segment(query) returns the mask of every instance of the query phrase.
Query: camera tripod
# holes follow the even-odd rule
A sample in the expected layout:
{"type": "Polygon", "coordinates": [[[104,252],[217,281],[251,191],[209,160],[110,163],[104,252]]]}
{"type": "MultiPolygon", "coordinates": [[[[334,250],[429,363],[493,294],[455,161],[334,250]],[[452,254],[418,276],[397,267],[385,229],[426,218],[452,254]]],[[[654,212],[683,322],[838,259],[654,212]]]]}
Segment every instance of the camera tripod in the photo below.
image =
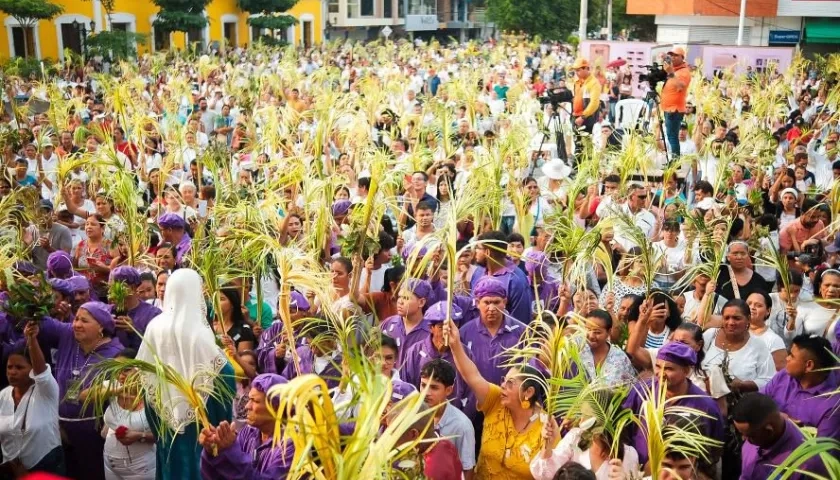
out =
{"type": "MultiPolygon", "coordinates": [[[[553,129],[555,137],[558,158],[567,163],[568,157],[566,150],[565,139],[560,124],[561,121],[557,110],[564,107],[552,105],[553,109],[551,114],[548,119],[548,123],[553,129]]],[[[538,157],[546,140],[553,131],[549,131],[549,133],[543,133],[541,141],[537,151],[538,153],[538,157]]],[[[536,168],[537,159],[535,159],[530,162],[531,163],[528,176],[532,176],[536,168]]],[[[568,112],[565,108],[564,110],[568,112]]]]}
{"type": "MultiPolygon", "coordinates": [[[[664,118],[660,106],[660,99],[654,85],[652,86],[648,84],[650,88],[648,92],[643,99],[647,105],[653,104],[656,110],[656,119],[658,120],[659,130],[659,134],[662,140],[666,158],[666,168],[672,160],[669,150],[668,141],[665,135],[664,126],[664,118]]],[[[649,108],[648,117],[644,123],[642,117],[644,114],[644,108],[639,113],[639,117],[637,121],[637,125],[644,125],[646,130],[650,122],[653,114],[653,110],[649,108]]]]}

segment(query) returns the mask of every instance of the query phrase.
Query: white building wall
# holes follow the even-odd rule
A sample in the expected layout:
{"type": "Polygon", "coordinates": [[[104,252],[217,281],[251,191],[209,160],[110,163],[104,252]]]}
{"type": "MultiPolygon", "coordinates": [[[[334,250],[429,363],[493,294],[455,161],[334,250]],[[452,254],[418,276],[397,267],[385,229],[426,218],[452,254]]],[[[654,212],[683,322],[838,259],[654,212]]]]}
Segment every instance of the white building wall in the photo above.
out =
{"type": "Polygon", "coordinates": [[[801,0],[778,0],[777,15],[781,17],[794,17],[804,15],[810,17],[840,17],[840,1],[832,0],[817,0],[813,1],[801,0]]]}
{"type": "MultiPolygon", "coordinates": [[[[726,45],[736,45],[739,17],[699,16],[679,16],[657,15],[655,20],[657,25],[657,43],[704,43],[726,45]]],[[[801,17],[788,17],[753,18],[749,17],[745,18],[744,46],[768,46],[769,30],[801,30],[801,17]]],[[[799,3],[814,3],[812,2],[795,2],[799,3]]],[[[840,2],[825,2],[839,4],[840,2]]]]}

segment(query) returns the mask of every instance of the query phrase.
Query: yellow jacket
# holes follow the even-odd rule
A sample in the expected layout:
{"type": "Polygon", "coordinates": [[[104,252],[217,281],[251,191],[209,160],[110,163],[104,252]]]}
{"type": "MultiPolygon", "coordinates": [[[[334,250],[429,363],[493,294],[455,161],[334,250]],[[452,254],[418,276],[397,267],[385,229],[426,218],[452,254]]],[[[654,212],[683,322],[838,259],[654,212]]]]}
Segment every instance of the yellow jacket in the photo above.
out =
{"type": "Polygon", "coordinates": [[[596,113],[600,105],[600,98],[602,87],[596,76],[590,74],[585,80],[576,79],[573,86],[574,97],[573,102],[573,115],[588,117],[596,113]]]}

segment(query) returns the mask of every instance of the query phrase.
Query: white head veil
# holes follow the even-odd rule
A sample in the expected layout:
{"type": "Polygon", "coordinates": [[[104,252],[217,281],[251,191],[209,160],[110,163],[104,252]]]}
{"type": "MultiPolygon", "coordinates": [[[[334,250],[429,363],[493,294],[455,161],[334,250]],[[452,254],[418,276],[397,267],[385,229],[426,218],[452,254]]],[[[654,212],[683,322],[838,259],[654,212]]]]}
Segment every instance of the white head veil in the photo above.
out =
{"type": "MultiPolygon", "coordinates": [[[[170,366],[188,381],[195,380],[195,385],[208,391],[217,373],[223,368],[227,361],[225,354],[216,343],[214,334],[206,320],[206,306],[203,295],[202,279],[196,271],[189,269],[178,269],[167,280],[163,304],[163,312],[148,324],[137,358],[154,364],[156,354],[159,361],[170,366]]],[[[144,380],[148,393],[152,398],[151,405],[166,405],[165,410],[156,412],[169,427],[178,432],[196,420],[196,415],[182,393],[171,385],[160,389],[161,380],[149,374],[144,380]]],[[[201,400],[207,401],[206,394],[201,400]]]]}

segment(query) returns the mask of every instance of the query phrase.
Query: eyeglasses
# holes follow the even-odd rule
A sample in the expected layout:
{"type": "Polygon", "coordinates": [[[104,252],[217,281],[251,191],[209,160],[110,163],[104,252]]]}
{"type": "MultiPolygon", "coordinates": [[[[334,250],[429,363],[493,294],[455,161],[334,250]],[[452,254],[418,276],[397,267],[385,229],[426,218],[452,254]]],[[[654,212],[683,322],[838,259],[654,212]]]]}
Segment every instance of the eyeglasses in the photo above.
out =
{"type": "Polygon", "coordinates": [[[647,199],[647,195],[637,195],[636,198],[640,200],[645,200],[647,199]]]}

